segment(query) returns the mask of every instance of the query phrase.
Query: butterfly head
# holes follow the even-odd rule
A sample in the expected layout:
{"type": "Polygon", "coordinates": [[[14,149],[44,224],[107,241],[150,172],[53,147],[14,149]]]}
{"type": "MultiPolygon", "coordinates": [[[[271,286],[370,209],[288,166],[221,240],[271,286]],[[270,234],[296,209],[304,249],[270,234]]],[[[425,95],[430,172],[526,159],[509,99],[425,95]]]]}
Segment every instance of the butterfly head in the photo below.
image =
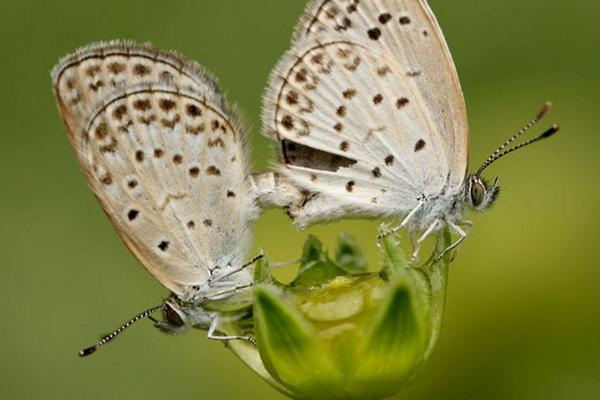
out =
{"type": "Polygon", "coordinates": [[[465,188],[464,201],[469,207],[476,211],[484,211],[492,206],[498,196],[500,189],[498,185],[498,179],[497,177],[492,185],[491,185],[484,179],[476,175],[473,175],[468,178],[465,188]]]}
{"type": "Polygon", "coordinates": [[[183,333],[189,329],[195,327],[208,328],[214,316],[197,305],[188,304],[181,302],[174,294],[171,297],[165,300],[162,310],[163,320],[152,319],[156,328],[167,334],[178,334],[183,333]]]}

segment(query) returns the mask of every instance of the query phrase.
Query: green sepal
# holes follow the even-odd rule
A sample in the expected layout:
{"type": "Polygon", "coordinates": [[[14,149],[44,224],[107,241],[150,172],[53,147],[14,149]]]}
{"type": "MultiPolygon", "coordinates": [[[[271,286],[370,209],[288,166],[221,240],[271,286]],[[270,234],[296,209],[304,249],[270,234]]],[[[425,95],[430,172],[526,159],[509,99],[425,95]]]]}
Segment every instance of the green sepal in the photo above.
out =
{"type": "Polygon", "coordinates": [[[369,273],[367,262],[362,253],[355,239],[346,232],[341,232],[338,239],[335,257],[335,261],[338,267],[342,269],[346,274],[353,275],[361,275],[369,273]]]}
{"type": "Polygon", "coordinates": [[[304,244],[303,253],[301,260],[301,268],[296,279],[289,285],[291,289],[309,289],[320,286],[328,282],[337,277],[345,274],[344,270],[337,266],[328,256],[324,250],[321,242],[315,236],[309,236],[304,244]]]}
{"type": "Polygon", "coordinates": [[[341,377],[339,372],[332,363],[325,348],[320,341],[317,332],[310,328],[302,319],[279,295],[270,289],[259,287],[255,291],[254,316],[255,314],[257,344],[265,367],[277,382],[295,393],[295,398],[326,399],[336,399],[336,394],[330,383],[334,381],[340,381],[341,377]]]}

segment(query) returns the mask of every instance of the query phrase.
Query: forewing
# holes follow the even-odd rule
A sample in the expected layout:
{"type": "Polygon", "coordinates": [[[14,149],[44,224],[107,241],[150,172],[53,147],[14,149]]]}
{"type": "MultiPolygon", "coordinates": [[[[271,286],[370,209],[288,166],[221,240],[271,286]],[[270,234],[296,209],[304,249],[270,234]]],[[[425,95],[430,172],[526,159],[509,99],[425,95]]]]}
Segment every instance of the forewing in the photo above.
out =
{"type": "Polygon", "coordinates": [[[165,286],[185,300],[194,286],[201,286],[208,277],[208,268],[238,263],[244,258],[254,211],[246,175],[246,158],[241,129],[212,81],[196,67],[170,53],[160,53],[143,46],[110,44],[93,47],[67,59],[54,72],[54,86],[57,103],[89,185],[124,241],[145,267],[165,286]],[[139,65],[145,65],[147,81],[136,73],[139,65]]]}
{"type": "Polygon", "coordinates": [[[389,206],[400,212],[410,209],[420,194],[436,194],[450,186],[461,186],[466,171],[467,129],[464,102],[455,69],[438,26],[426,3],[419,1],[396,1],[386,0],[362,2],[336,0],[312,2],[298,29],[293,47],[284,57],[272,74],[265,98],[264,122],[267,133],[280,142],[283,160],[288,166],[284,171],[292,180],[320,196],[329,195],[335,201],[351,202],[369,208],[369,214],[390,214],[389,206]]]}

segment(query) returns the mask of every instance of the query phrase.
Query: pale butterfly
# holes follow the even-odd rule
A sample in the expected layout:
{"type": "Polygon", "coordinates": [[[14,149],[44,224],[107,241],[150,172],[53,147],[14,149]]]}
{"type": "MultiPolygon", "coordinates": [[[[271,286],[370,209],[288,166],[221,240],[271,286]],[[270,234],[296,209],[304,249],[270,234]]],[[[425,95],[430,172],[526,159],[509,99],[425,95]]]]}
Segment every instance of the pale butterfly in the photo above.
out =
{"type": "Polygon", "coordinates": [[[499,191],[496,180],[491,186],[481,176],[482,172],[496,160],[513,151],[551,136],[559,130],[557,124],[536,138],[514,147],[508,147],[543,117],[550,109],[549,102],[533,121],[494,152],[474,175],[467,175],[468,159],[468,128],[465,104],[456,69],[439,25],[425,0],[316,0],[310,2],[296,30],[292,46],[274,70],[264,97],[263,122],[265,134],[279,143],[282,166],[278,169],[286,178],[311,195],[292,212],[296,227],[304,227],[316,223],[352,217],[403,217],[402,221],[394,231],[406,227],[411,235],[418,235],[413,256],[415,260],[425,239],[446,225],[461,238],[446,251],[454,249],[468,236],[461,226],[471,226],[463,217],[467,208],[482,212],[493,204],[499,191]]]}
{"type": "Polygon", "coordinates": [[[90,45],[62,59],[52,72],[53,87],[59,110],[88,183],[123,241],[147,270],[173,293],[163,304],[142,313],[93,346],[80,352],[82,356],[90,354],[136,321],[159,311],[163,311],[164,321],[154,320],[157,327],[167,332],[179,332],[191,327],[208,329],[210,338],[225,340],[251,338],[228,336],[219,331],[220,314],[206,309],[205,303],[215,300],[228,300],[253,284],[250,267],[257,259],[245,263],[253,224],[265,206],[286,206],[294,194],[276,174],[249,175],[244,132],[234,110],[230,109],[215,80],[197,64],[175,53],[156,50],[147,45],[116,41],[90,45]]]}

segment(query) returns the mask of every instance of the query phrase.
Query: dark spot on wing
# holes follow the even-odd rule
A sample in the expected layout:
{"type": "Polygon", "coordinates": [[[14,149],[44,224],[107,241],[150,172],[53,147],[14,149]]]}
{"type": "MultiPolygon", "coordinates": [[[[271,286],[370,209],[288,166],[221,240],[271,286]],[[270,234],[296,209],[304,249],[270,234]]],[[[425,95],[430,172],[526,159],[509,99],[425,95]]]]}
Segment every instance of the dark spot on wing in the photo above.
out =
{"type": "Polygon", "coordinates": [[[200,170],[198,167],[192,167],[191,169],[190,167],[189,173],[191,177],[195,178],[199,176],[200,170]]]}
{"type": "Polygon", "coordinates": [[[161,251],[166,252],[168,249],[170,244],[169,241],[161,241],[158,246],[158,247],[161,251]]]}
{"type": "Polygon", "coordinates": [[[219,176],[221,175],[221,171],[215,166],[209,166],[206,171],[207,174],[213,176],[219,176]]]}
{"type": "Polygon", "coordinates": [[[373,177],[374,176],[376,178],[380,178],[382,176],[381,169],[378,167],[377,167],[372,170],[373,177]]]}
{"type": "Polygon", "coordinates": [[[422,139],[418,141],[415,146],[415,152],[418,152],[422,150],[426,147],[426,142],[422,139]]]}
{"type": "Polygon", "coordinates": [[[399,18],[399,23],[402,25],[407,25],[411,23],[411,19],[407,16],[403,16],[399,18]]]}
{"type": "Polygon", "coordinates": [[[186,111],[189,117],[195,118],[198,117],[202,115],[202,112],[200,108],[193,104],[189,104],[186,108],[186,111]]]}
{"type": "Polygon", "coordinates": [[[386,165],[389,166],[393,165],[395,159],[393,155],[390,155],[386,157],[385,160],[386,165]]]}
{"type": "Polygon", "coordinates": [[[368,33],[368,37],[372,40],[378,40],[380,37],[382,33],[380,29],[378,28],[373,28],[369,30],[368,29],[367,35],[368,33]]]}
{"type": "Polygon", "coordinates": [[[385,24],[389,22],[392,18],[392,15],[389,13],[384,13],[380,15],[378,19],[381,24],[385,24]]]}
{"type": "Polygon", "coordinates": [[[346,190],[349,192],[353,192],[355,186],[355,182],[353,181],[349,181],[346,185],[346,190]]]}
{"type": "Polygon", "coordinates": [[[129,211],[127,215],[129,220],[130,221],[134,221],[138,216],[140,211],[133,209],[129,211]]]}
{"type": "Polygon", "coordinates": [[[396,103],[396,107],[399,109],[401,109],[405,107],[405,106],[409,104],[409,102],[410,102],[408,98],[403,97],[399,99],[398,99],[396,103]]]}

